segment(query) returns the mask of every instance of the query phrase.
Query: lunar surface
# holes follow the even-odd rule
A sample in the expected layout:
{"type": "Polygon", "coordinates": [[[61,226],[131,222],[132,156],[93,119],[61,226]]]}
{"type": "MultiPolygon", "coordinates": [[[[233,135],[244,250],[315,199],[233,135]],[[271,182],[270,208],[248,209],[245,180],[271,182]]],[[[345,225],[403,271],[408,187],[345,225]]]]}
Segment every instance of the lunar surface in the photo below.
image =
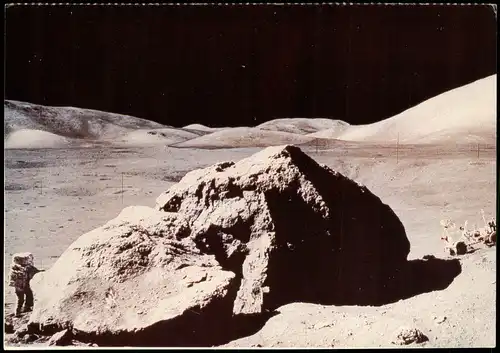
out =
{"type": "Polygon", "coordinates": [[[15,295],[8,283],[7,275],[13,253],[28,251],[34,253],[36,267],[48,269],[77,238],[118,216],[123,209],[133,205],[154,207],[156,198],[190,171],[226,161],[236,162],[272,145],[294,144],[316,161],[362,184],[392,208],[403,224],[411,246],[408,260],[432,256],[442,259],[454,258],[460,260],[460,273],[447,285],[389,304],[379,306],[325,305],[314,303],[291,303],[278,308],[272,317],[256,324],[252,331],[226,339],[225,347],[398,347],[401,341],[409,347],[495,347],[496,339],[496,247],[477,246],[475,251],[459,256],[452,256],[444,250],[440,220],[450,219],[459,224],[483,227],[482,209],[487,219],[496,218],[496,75],[442,94],[395,116],[371,125],[353,126],[336,119],[289,119],[269,122],[258,127],[214,128],[198,125],[175,128],[137,118],[76,108],[45,107],[28,103],[9,101],[4,102],[5,191],[4,232],[5,315],[15,310],[15,295]]]}

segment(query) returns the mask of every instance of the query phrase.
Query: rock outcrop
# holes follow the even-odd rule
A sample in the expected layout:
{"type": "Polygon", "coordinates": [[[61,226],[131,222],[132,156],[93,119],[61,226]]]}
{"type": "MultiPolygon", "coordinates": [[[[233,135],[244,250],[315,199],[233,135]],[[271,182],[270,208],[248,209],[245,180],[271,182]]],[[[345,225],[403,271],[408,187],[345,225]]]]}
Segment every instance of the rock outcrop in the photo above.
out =
{"type": "Polygon", "coordinates": [[[241,281],[234,305],[234,314],[247,314],[260,313],[294,301],[320,302],[324,304],[376,304],[385,302],[388,288],[395,284],[390,280],[397,276],[406,260],[410,247],[403,225],[391,209],[365,187],[324,166],[318,164],[293,145],[268,148],[236,163],[230,162],[220,163],[208,168],[191,172],[157,199],[157,208],[162,211],[179,213],[186,220],[191,230],[191,237],[203,252],[213,254],[224,269],[234,272],[241,281]]]}
{"type": "Polygon", "coordinates": [[[297,301],[330,304],[376,305],[387,301],[387,294],[405,265],[410,246],[403,226],[392,210],[366,188],[324,166],[320,166],[295,146],[271,147],[236,163],[226,162],[188,173],[180,182],[158,197],[156,209],[129,206],[115,219],[77,239],[49,270],[34,277],[32,286],[36,294],[36,304],[29,325],[31,331],[50,335],[67,328],[76,340],[103,345],[176,346],[221,344],[220,338],[231,334],[235,318],[252,317],[270,312],[284,304],[297,301]]]}

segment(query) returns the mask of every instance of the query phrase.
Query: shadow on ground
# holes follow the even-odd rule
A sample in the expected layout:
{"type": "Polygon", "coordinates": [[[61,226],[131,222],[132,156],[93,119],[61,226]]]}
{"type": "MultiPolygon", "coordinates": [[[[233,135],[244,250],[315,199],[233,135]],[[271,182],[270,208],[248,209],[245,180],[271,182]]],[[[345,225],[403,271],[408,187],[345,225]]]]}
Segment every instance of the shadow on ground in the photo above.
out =
{"type": "MultiPolygon", "coordinates": [[[[413,297],[422,294],[446,289],[462,271],[460,260],[456,259],[441,259],[429,256],[423,259],[410,260],[398,267],[392,274],[385,278],[379,277],[380,282],[378,286],[370,285],[363,287],[360,283],[356,294],[351,288],[349,291],[352,295],[349,296],[345,291],[332,289],[328,291],[316,291],[312,292],[306,291],[295,297],[293,301],[285,302],[280,305],[283,305],[292,302],[306,302],[323,305],[347,305],[370,306],[382,306],[413,297]]],[[[334,280],[338,289],[343,285],[350,286],[346,281],[340,282],[334,280]]]]}
{"type": "Polygon", "coordinates": [[[456,259],[439,259],[431,256],[422,259],[412,260],[401,264],[390,273],[378,274],[378,276],[366,270],[368,279],[365,285],[360,278],[353,277],[351,281],[348,276],[339,277],[335,272],[329,277],[322,280],[321,286],[319,280],[312,277],[308,281],[306,277],[297,276],[297,281],[301,281],[307,285],[297,286],[294,293],[286,296],[281,291],[290,288],[288,283],[282,282],[275,286],[277,294],[272,303],[272,309],[294,302],[303,302],[324,305],[335,305],[382,306],[422,294],[446,289],[462,271],[460,260],[456,259]]]}
{"type": "Polygon", "coordinates": [[[240,338],[252,335],[258,332],[272,316],[277,315],[275,311],[257,315],[244,315],[232,316],[232,303],[226,300],[213,303],[203,309],[203,315],[191,310],[178,319],[174,320],[159,322],[142,331],[136,332],[132,335],[128,332],[95,336],[73,331],[74,337],[81,342],[96,343],[102,347],[213,347],[223,345],[240,338]]]}
{"type": "MultiPolygon", "coordinates": [[[[83,341],[97,342],[100,346],[124,346],[163,347],[167,346],[176,347],[211,347],[223,345],[235,340],[255,334],[262,328],[269,319],[277,314],[277,310],[269,310],[262,314],[231,316],[233,300],[216,303],[209,308],[204,308],[204,314],[200,315],[193,311],[172,325],[167,322],[159,323],[142,333],[138,333],[133,336],[133,340],[128,340],[122,335],[83,339],[83,341]]],[[[323,293],[313,292],[303,292],[282,303],[274,303],[282,305],[294,302],[308,302],[323,305],[371,305],[375,306],[384,305],[421,294],[447,288],[461,272],[460,260],[454,259],[448,260],[429,257],[422,259],[409,261],[400,269],[399,274],[389,279],[385,284],[381,284],[379,293],[364,292],[362,296],[357,296],[354,301],[346,300],[345,296],[337,297],[333,291],[323,293]]]]}
{"type": "Polygon", "coordinates": [[[408,261],[402,272],[400,272],[399,277],[393,278],[388,284],[387,291],[380,296],[380,301],[375,305],[382,305],[398,301],[398,300],[405,299],[421,294],[446,289],[461,272],[461,265],[459,259],[439,259],[432,256],[427,258],[408,261]]]}

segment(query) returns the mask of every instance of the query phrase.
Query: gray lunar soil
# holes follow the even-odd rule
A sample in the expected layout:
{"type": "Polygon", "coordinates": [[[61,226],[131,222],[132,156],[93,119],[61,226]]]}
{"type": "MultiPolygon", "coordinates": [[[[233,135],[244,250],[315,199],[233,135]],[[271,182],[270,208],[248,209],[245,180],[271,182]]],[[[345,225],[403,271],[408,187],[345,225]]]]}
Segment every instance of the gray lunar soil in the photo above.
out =
{"type": "MultiPolygon", "coordinates": [[[[30,251],[34,253],[37,266],[48,270],[76,238],[114,219],[126,206],[139,205],[155,207],[156,198],[190,171],[224,161],[238,161],[261,150],[257,148],[242,148],[211,150],[172,148],[160,146],[141,147],[5,150],[5,248],[4,273],[7,274],[11,256],[15,252],[30,251]]],[[[489,248],[478,246],[477,251],[459,257],[461,272],[445,287],[380,306],[330,305],[295,302],[279,307],[271,318],[257,324],[252,330],[223,344],[228,347],[397,347],[401,344],[422,347],[494,347],[496,343],[496,247],[489,248]]],[[[334,146],[306,146],[301,149],[315,160],[362,184],[392,208],[403,224],[411,247],[407,260],[422,259],[426,254],[442,259],[451,258],[442,247],[440,220],[449,218],[462,225],[464,221],[482,226],[481,208],[488,218],[495,216],[496,174],[496,148],[483,148],[478,159],[473,146],[451,144],[419,146],[401,146],[397,156],[394,145],[356,146],[338,144],[334,146]]],[[[9,315],[14,310],[15,295],[5,279],[5,312],[9,315]]]]}

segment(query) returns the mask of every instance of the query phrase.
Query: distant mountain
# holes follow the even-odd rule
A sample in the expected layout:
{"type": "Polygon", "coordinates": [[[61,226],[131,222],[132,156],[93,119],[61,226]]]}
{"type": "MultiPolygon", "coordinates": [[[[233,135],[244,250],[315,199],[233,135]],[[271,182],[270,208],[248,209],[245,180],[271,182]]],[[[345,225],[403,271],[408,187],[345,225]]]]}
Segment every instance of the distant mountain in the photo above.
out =
{"type": "Polygon", "coordinates": [[[281,119],[277,119],[266,122],[257,126],[260,129],[272,131],[278,131],[305,135],[329,129],[343,130],[349,126],[349,124],[343,121],[323,118],[285,118],[281,119]]]}
{"type": "Polygon", "coordinates": [[[236,128],[229,128],[208,134],[173,145],[174,147],[193,148],[227,148],[250,147],[261,147],[288,144],[299,144],[309,142],[314,139],[303,135],[277,131],[268,131],[257,128],[245,127],[240,127],[236,128]]]}
{"type": "Polygon", "coordinates": [[[395,116],[373,124],[356,126],[349,126],[344,132],[334,137],[342,140],[351,141],[366,141],[395,143],[399,137],[400,143],[414,143],[473,142],[496,144],[497,101],[496,86],[496,74],[449,91],[425,101],[395,116]]]}
{"type": "Polygon", "coordinates": [[[82,143],[104,142],[110,145],[117,144],[136,145],[161,144],[167,145],[184,141],[188,139],[198,137],[199,134],[167,126],[141,118],[93,110],[70,107],[51,107],[16,101],[6,100],[4,104],[4,148],[60,148],[72,145],[82,145],[82,143]]]}
{"type": "Polygon", "coordinates": [[[69,107],[51,107],[9,100],[4,102],[4,148],[33,148],[60,147],[84,141],[97,141],[112,144],[140,145],[159,144],[190,148],[218,148],[261,147],[286,144],[298,144],[325,143],[324,139],[334,139],[338,141],[386,143],[395,143],[399,138],[399,143],[481,143],[496,144],[496,74],[449,91],[428,100],[395,116],[376,123],[365,125],[350,125],[344,121],[331,119],[295,118],[277,119],[266,122],[255,127],[213,128],[199,124],[192,124],[180,129],[139,118],[94,110],[69,107]]]}
{"type": "Polygon", "coordinates": [[[228,128],[214,128],[210,127],[200,124],[192,124],[185,126],[181,129],[188,131],[194,132],[200,134],[205,134],[223,130],[228,128]]]}
{"type": "Polygon", "coordinates": [[[52,107],[16,101],[12,101],[6,100],[4,104],[4,138],[10,133],[21,129],[25,129],[46,131],[61,136],[71,138],[94,139],[113,138],[129,131],[140,129],[153,129],[167,127],[161,124],[147,120],[130,116],[111,113],[94,110],[69,107],[52,107]]]}

